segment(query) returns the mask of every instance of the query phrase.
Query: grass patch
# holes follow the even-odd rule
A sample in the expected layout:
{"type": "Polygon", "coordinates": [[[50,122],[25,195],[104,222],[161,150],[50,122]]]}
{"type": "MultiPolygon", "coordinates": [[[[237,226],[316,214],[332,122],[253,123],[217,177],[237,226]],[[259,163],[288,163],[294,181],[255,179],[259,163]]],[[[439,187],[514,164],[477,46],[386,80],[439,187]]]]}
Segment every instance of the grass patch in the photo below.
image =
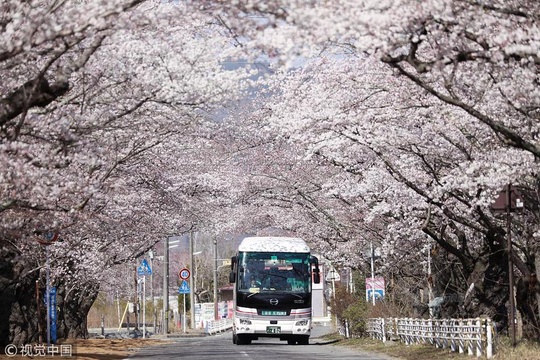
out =
{"type": "Polygon", "coordinates": [[[515,347],[512,346],[509,337],[502,337],[497,340],[496,346],[496,354],[495,359],[524,360],[536,360],[540,359],[540,343],[523,340],[519,340],[515,347]]]}
{"type": "MultiPolygon", "coordinates": [[[[449,348],[443,349],[437,348],[431,345],[415,344],[408,346],[401,342],[397,341],[388,341],[384,343],[380,341],[369,338],[362,338],[346,339],[338,334],[329,334],[326,339],[330,341],[340,340],[336,345],[358,350],[383,354],[402,360],[431,360],[435,359],[439,360],[448,359],[471,359],[476,358],[476,354],[472,356],[467,355],[467,353],[451,352],[449,348]]],[[[491,359],[502,360],[536,360],[540,359],[540,344],[531,342],[523,341],[519,342],[515,348],[512,347],[508,338],[500,337],[495,345],[495,356],[491,359]]],[[[485,352],[480,359],[486,359],[485,352]]]]}

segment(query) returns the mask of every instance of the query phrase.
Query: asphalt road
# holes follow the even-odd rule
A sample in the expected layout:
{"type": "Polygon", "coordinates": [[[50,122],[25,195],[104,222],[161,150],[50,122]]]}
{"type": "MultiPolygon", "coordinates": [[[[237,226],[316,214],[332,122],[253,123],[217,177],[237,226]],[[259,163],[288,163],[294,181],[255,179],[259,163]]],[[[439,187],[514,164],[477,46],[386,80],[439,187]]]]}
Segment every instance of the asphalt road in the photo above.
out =
{"type": "Polygon", "coordinates": [[[324,339],[319,337],[330,330],[327,326],[316,326],[313,330],[309,345],[288,345],[286,341],[270,338],[262,338],[247,345],[236,345],[232,343],[232,333],[228,332],[212,336],[198,337],[183,337],[170,339],[170,343],[157,347],[143,348],[137,353],[129,357],[130,360],[161,360],[178,359],[201,360],[226,360],[230,359],[261,360],[274,360],[278,359],[299,360],[365,360],[369,359],[376,360],[390,360],[387,356],[348,349],[331,343],[324,339]]]}

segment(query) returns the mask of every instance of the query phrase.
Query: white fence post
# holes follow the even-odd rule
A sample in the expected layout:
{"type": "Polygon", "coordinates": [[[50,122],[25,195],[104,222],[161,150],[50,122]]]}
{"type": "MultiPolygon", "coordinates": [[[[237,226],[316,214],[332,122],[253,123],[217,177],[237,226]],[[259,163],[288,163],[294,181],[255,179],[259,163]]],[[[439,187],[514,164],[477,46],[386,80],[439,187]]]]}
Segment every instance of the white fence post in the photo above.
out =
{"type": "Polygon", "coordinates": [[[467,336],[468,344],[468,355],[471,356],[474,354],[473,349],[474,344],[473,333],[473,320],[469,319],[467,322],[467,332],[468,338],[467,336]]]}
{"type": "Polygon", "coordinates": [[[493,357],[493,325],[491,319],[486,320],[486,338],[487,342],[486,351],[486,357],[489,359],[493,357]]]}
{"type": "Polygon", "coordinates": [[[459,325],[458,329],[459,333],[459,343],[458,347],[459,349],[459,353],[463,354],[464,352],[464,345],[465,343],[463,331],[464,331],[465,327],[463,319],[459,319],[459,325]]]}
{"type": "Polygon", "coordinates": [[[482,327],[483,320],[479,318],[476,319],[477,325],[476,340],[477,350],[476,348],[477,357],[481,357],[482,353],[482,343],[483,338],[485,338],[483,335],[483,325],[482,327]]]}

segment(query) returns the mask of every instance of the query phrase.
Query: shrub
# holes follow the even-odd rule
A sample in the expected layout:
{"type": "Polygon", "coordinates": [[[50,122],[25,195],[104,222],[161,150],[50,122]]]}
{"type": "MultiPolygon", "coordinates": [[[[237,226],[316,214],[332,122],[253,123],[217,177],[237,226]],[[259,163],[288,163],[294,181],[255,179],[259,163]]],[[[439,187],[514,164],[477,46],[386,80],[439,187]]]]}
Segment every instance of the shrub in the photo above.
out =
{"type": "Polygon", "coordinates": [[[351,293],[347,291],[346,287],[337,285],[335,291],[335,296],[330,303],[333,315],[336,316],[340,323],[347,321],[349,325],[349,331],[351,336],[364,336],[366,329],[366,321],[368,310],[367,304],[364,298],[358,294],[351,293]]]}
{"type": "Polygon", "coordinates": [[[367,302],[363,299],[357,299],[357,301],[347,307],[347,308],[343,313],[343,319],[346,319],[349,325],[349,331],[351,336],[359,337],[366,335],[366,321],[368,309],[367,302]]]}

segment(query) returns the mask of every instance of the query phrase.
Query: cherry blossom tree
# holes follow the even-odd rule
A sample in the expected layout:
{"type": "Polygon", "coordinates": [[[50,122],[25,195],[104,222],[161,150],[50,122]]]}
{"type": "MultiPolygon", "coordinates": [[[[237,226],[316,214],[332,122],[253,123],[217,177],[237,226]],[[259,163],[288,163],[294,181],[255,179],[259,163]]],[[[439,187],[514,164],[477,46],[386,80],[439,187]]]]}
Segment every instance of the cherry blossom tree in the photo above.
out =
{"type": "Polygon", "coordinates": [[[206,141],[202,129],[213,124],[207,120],[217,105],[237,96],[250,73],[249,69],[225,70],[222,63],[228,54],[222,51],[229,43],[204,16],[194,16],[181,6],[139,1],[47,2],[33,1],[20,3],[13,1],[4,4],[1,32],[2,50],[2,98],[0,104],[2,186],[0,191],[2,248],[8,281],[2,283],[5,305],[2,312],[2,343],[24,343],[38,340],[34,282],[41,278],[39,285],[43,289],[45,263],[44,252],[36,240],[46,232],[59,232],[61,240],[50,246],[51,285],[59,287],[59,337],[84,336],[86,332],[86,314],[97,294],[101,282],[110,277],[113,266],[135,259],[168,234],[185,231],[208,211],[201,202],[215,190],[196,165],[201,159],[199,150],[206,141]]]}
{"type": "Polygon", "coordinates": [[[289,61],[298,54],[311,56],[315,53],[335,48],[353,53],[370,53],[384,61],[429,94],[444,102],[463,110],[478,121],[486,125],[511,146],[526,150],[538,157],[533,120],[538,118],[536,99],[538,95],[537,76],[539,31],[537,20],[539,5],[536,1],[526,0],[510,2],[499,0],[480,1],[470,0],[439,0],[419,2],[414,0],[393,1],[323,1],[289,0],[233,2],[229,4],[209,0],[197,2],[197,6],[206,5],[206,11],[221,19],[233,33],[237,34],[248,48],[256,47],[278,51],[280,61],[289,61]]]}
{"type": "MultiPolygon", "coordinates": [[[[339,172],[326,169],[326,177],[318,179],[316,194],[302,197],[313,205],[310,212],[324,214],[327,228],[337,229],[332,235],[335,242],[326,253],[356,266],[361,262],[362,250],[371,241],[382,247],[384,262],[388,273],[395,272],[417,284],[427,277],[421,264],[426,262],[428,247],[443,257],[433,256],[434,268],[447,268],[436,272],[435,293],[454,300],[455,304],[448,304],[449,316],[488,314],[504,326],[506,320],[505,303],[507,299],[506,282],[508,270],[505,256],[504,223],[491,213],[490,206],[502,184],[519,178],[524,189],[534,184],[537,172],[534,157],[529,153],[507,147],[486,127],[480,124],[464,112],[424,94],[415,94],[410,83],[394,76],[391,70],[367,57],[334,61],[324,60],[294,75],[286,74],[275,81],[274,92],[280,95],[264,104],[266,118],[275,125],[275,131],[296,144],[301,144],[309,161],[336,168],[339,172]],[[489,272],[489,277],[478,277],[489,272]]],[[[535,267],[526,261],[535,255],[536,240],[529,236],[516,240],[517,249],[514,261],[521,275],[529,276],[535,267]]],[[[528,231],[534,233],[538,226],[529,221],[528,231]]],[[[282,198],[290,202],[295,197],[292,192],[282,198]]],[[[316,171],[311,171],[310,185],[316,171]]],[[[528,320],[534,325],[535,315],[528,320]]]]}
{"type": "MultiPolygon", "coordinates": [[[[101,284],[113,275],[117,265],[134,260],[166,235],[208,225],[218,234],[277,226],[305,237],[328,256],[350,266],[362,267],[362,250],[371,241],[380,246],[387,270],[409,284],[425,277],[421,266],[430,248],[437,273],[433,280],[436,293],[463,295],[462,312],[489,314],[504,325],[508,295],[504,282],[507,275],[504,222],[489,211],[492,199],[509,181],[519,186],[526,199],[526,211],[514,220],[515,268],[530,279],[538,264],[537,218],[538,22],[539,5],[535,1],[415,0],[316,1],[286,0],[228,2],[207,0],[183,2],[133,1],[4,1],[0,21],[0,187],[0,225],[2,260],[2,301],[1,324],[15,322],[23,325],[9,330],[8,324],[0,328],[2,343],[24,343],[37,338],[33,299],[36,279],[43,280],[44,252],[35,242],[44,232],[57,231],[63,241],[50,245],[54,284],[60,288],[62,336],[85,336],[85,315],[101,284]],[[238,121],[223,120],[217,114],[239,97],[254,73],[249,66],[225,70],[224,60],[241,55],[248,63],[266,59],[277,73],[267,92],[262,94],[262,104],[233,115],[238,121]],[[297,73],[278,72],[279,65],[306,67],[297,73]],[[322,60],[307,64],[305,59],[323,56],[322,60]]],[[[534,327],[536,310],[519,309],[534,327]]]]}
{"type": "MultiPolygon", "coordinates": [[[[455,282],[454,290],[467,295],[464,304],[469,312],[486,312],[504,323],[507,294],[504,284],[508,271],[505,267],[504,224],[490,213],[490,205],[499,190],[511,182],[519,186],[529,201],[525,212],[513,229],[516,253],[513,259],[519,274],[529,279],[530,295],[534,298],[536,263],[538,249],[536,217],[538,139],[538,3],[533,1],[374,1],[290,1],[250,2],[224,4],[212,1],[202,1],[208,12],[221,19],[245,47],[263,49],[280,63],[291,64],[297,57],[338,51],[351,75],[365,70],[364,63],[351,61],[351,56],[369,55],[388,65],[394,78],[381,79],[385,85],[397,86],[403,93],[381,88],[379,81],[372,92],[354,92],[367,82],[355,76],[336,77],[335,83],[325,78],[318,90],[307,89],[324,69],[314,70],[289,86],[289,111],[280,103],[274,105],[271,110],[278,113],[276,122],[296,141],[303,138],[308,152],[362,179],[373,176],[364,184],[374,190],[372,198],[366,197],[360,184],[349,187],[363,196],[354,205],[364,207],[358,213],[387,230],[383,241],[387,254],[410,248],[411,254],[425,243],[426,234],[465,272],[465,278],[455,282]],[[490,310],[478,306],[478,300],[490,286],[494,304],[490,310]],[[377,91],[394,96],[380,104],[368,104],[371,99],[382,100],[377,91]],[[329,98],[337,107],[328,106],[329,98]],[[398,240],[407,233],[407,241],[398,240]],[[467,283],[468,289],[457,289],[467,283]]],[[[520,310],[535,328],[533,337],[538,337],[537,311],[527,311],[522,302],[520,310]]]]}

